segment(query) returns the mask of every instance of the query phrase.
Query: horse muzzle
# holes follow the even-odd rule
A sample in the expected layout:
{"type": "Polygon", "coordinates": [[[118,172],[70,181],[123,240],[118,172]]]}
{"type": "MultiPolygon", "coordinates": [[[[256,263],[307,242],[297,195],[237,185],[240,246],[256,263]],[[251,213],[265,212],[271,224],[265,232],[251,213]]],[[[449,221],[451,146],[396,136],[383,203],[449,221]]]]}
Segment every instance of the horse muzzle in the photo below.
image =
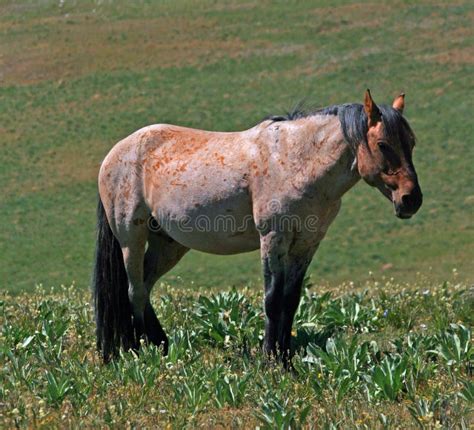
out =
{"type": "Polygon", "coordinates": [[[404,219],[408,219],[412,217],[419,209],[422,205],[423,197],[420,187],[418,185],[408,194],[404,194],[398,199],[393,199],[395,213],[398,218],[404,219]]]}

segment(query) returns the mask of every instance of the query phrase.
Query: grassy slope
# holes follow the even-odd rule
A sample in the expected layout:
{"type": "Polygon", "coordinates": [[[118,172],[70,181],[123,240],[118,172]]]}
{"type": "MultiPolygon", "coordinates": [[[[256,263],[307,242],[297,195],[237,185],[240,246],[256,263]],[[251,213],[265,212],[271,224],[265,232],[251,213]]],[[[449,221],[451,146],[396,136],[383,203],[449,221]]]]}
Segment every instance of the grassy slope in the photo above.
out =
{"type": "MultiPolygon", "coordinates": [[[[208,129],[231,130],[248,128],[268,113],[282,112],[304,96],[318,105],[361,100],[364,89],[369,85],[377,101],[388,102],[402,88],[407,94],[407,115],[420,140],[414,155],[425,197],[424,209],[411,221],[397,221],[385,199],[362,183],[346,196],[341,212],[310,269],[316,279],[334,284],[349,278],[356,282],[366,279],[369,270],[383,274],[407,281],[418,271],[434,280],[445,279],[455,266],[463,279],[473,279],[471,260],[474,254],[472,213],[474,204],[472,126],[472,7],[466,2],[383,2],[346,5],[342,2],[308,1],[260,2],[164,1],[158,6],[150,2],[81,3],[71,6],[67,0],[61,9],[56,2],[23,2],[19,5],[0,1],[0,57],[2,86],[0,92],[0,183],[2,187],[0,245],[0,287],[13,291],[32,289],[38,281],[50,286],[75,280],[82,288],[88,285],[94,238],[95,180],[99,162],[116,141],[145,124],[167,122],[208,129]]],[[[192,252],[166,279],[176,285],[222,286],[258,283],[261,274],[256,253],[231,257],[214,257],[192,252]]]]}

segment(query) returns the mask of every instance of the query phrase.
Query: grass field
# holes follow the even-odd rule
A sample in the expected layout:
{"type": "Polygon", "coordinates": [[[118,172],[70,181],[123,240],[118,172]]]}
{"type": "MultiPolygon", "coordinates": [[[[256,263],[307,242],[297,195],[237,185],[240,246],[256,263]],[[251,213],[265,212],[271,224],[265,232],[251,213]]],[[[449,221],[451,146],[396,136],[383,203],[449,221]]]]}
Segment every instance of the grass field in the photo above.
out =
{"type": "Polygon", "coordinates": [[[472,416],[474,236],[473,51],[474,6],[468,1],[386,1],[372,2],[323,1],[111,1],[0,1],[0,326],[0,428],[29,427],[128,426],[302,428],[425,428],[468,426],[472,416]],[[343,207],[310,267],[312,289],[307,292],[295,326],[296,370],[295,375],[263,362],[259,353],[263,322],[259,253],[221,258],[191,251],[162,281],[153,298],[172,341],[168,358],[149,347],[138,358],[128,353],[119,362],[103,367],[94,353],[93,326],[88,293],[94,245],[97,170],[103,157],[117,141],[144,125],[163,122],[214,130],[248,129],[268,114],[284,113],[304,97],[311,106],[360,101],[368,86],[377,102],[388,103],[402,90],[407,94],[406,115],[418,137],[414,158],[424,196],[424,206],[412,220],[398,221],[386,199],[362,182],[344,198],[343,207]]]}
{"type": "MultiPolygon", "coordinates": [[[[409,281],[418,271],[441,283],[454,267],[464,280],[473,280],[474,235],[472,217],[474,203],[472,125],[472,25],[473,9],[469,2],[395,2],[355,3],[314,1],[256,2],[171,1],[153,2],[63,2],[0,2],[0,51],[1,71],[0,108],[1,253],[0,270],[1,287],[11,291],[32,290],[37,282],[48,286],[75,283],[81,287],[88,287],[93,251],[96,197],[96,176],[100,161],[116,141],[148,123],[165,122],[216,130],[247,129],[269,113],[282,113],[304,97],[313,105],[361,101],[366,86],[371,88],[376,101],[388,103],[402,88],[407,94],[407,115],[419,139],[414,158],[425,197],[423,209],[413,220],[401,222],[383,197],[362,182],[345,197],[342,210],[310,268],[318,282],[335,285],[347,279],[363,283],[370,271],[409,281]]],[[[184,286],[226,287],[260,283],[260,271],[258,253],[219,258],[191,252],[166,279],[184,286]]]]}

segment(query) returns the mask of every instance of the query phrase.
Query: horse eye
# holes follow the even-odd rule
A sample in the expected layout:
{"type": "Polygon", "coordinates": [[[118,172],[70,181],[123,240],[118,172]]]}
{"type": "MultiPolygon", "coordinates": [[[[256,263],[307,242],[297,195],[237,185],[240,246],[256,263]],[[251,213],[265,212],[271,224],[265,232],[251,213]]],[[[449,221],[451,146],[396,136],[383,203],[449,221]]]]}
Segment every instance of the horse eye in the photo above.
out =
{"type": "Polygon", "coordinates": [[[379,149],[384,153],[389,153],[393,152],[392,148],[385,142],[381,141],[379,141],[378,144],[379,149]]]}
{"type": "Polygon", "coordinates": [[[391,159],[398,158],[395,151],[390,145],[385,142],[378,142],[378,146],[384,157],[391,159]]]}
{"type": "Polygon", "coordinates": [[[385,142],[378,142],[379,148],[383,155],[385,159],[385,165],[384,170],[386,173],[390,173],[396,170],[400,165],[400,159],[396,153],[394,149],[385,142]]]}

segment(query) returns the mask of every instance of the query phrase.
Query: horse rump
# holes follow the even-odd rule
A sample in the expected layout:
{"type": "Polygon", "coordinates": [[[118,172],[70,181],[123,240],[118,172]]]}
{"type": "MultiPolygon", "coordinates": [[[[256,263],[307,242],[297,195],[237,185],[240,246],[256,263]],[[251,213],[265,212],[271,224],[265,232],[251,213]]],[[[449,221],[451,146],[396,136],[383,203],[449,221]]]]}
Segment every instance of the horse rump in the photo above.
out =
{"type": "Polygon", "coordinates": [[[119,243],[112,231],[106,216],[104,207],[99,196],[97,212],[97,237],[92,287],[96,327],[97,348],[105,363],[117,355],[120,347],[126,350],[137,347],[138,343],[133,325],[132,310],[128,294],[128,279],[124,264],[122,251],[119,243]]]}

